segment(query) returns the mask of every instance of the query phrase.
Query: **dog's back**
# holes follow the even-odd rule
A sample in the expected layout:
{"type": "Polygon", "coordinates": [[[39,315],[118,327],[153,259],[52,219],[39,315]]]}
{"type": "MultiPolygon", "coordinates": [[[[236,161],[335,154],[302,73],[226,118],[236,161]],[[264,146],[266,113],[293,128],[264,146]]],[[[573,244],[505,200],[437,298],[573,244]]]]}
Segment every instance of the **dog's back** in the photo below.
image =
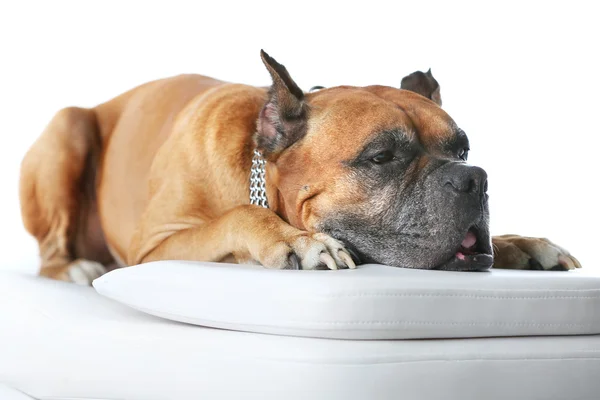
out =
{"type": "Polygon", "coordinates": [[[177,116],[191,100],[226,83],[199,75],[180,75],[174,77],[146,83],[91,109],[69,107],[58,112],[26,155],[22,163],[20,185],[21,210],[25,227],[40,242],[41,274],[57,278],[65,273],[67,265],[80,259],[95,261],[105,265],[110,264],[115,257],[119,264],[147,199],[148,175],[156,154],[172,131],[177,116]],[[103,229],[107,225],[114,228],[108,232],[103,229]]]}

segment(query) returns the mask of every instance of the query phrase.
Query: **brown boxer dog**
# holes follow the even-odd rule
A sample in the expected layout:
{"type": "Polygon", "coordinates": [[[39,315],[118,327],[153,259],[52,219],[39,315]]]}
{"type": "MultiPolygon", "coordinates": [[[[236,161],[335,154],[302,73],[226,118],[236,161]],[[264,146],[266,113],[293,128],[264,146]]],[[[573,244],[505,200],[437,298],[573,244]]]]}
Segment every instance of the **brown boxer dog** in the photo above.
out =
{"type": "Polygon", "coordinates": [[[23,159],[20,184],[21,209],[25,228],[39,241],[42,276],[88,284],[112,265],[123,266],[158,260],[233,261],[259,263],[268,268],[354,268],[357,263],[376,262],[398,267],[470,271],[497,268],[534,269],[572,269],[581,266],[568,252],[545,239],[506,236],[490,239],[488,224],[487,177],[483,169],[466,164],[469,148],[468,137],[441,107],[440,88],[430,72],[416,72],[403,80],[401,89],[382,86],[357,87],[341,86],[304,94],[283,66],[262,51],[261,57],[274,82],[269,89],[234,84],[196,75],[185,75],[147,83],[92,109],[66,108],[59,112],[23,159]],[[250,204],[250,174],[253,170],[253,194],[269,208],[250,204]]]}

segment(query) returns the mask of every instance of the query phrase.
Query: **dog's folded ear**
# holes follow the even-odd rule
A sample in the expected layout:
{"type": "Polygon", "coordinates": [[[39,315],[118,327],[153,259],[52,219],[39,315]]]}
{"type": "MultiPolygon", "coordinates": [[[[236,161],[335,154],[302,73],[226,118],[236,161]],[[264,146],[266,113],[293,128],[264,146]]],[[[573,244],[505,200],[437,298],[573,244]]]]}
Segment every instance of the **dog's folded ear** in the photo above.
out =
{"type": "Polygon", "coordinates": [[[433,101],[441,107],[442,103],[440,92],[440,86],[433,76],[430,69],[425,73],[417,71],[403,78],[401,82],[401,89],[409,90],[417,93],[433,101]]]}
{"type": "Polygon", "coordinates": [[[280,152],[304,136],[307,128],[308,107],[304,99],[304,93],[293,80],[284,66],[279,63],[261,49],[261,57],[271,76],[273,82],[268,93],[268,100],[260,112],[257,124],[256,144],[258,148],[266,156],[280,152]]]}

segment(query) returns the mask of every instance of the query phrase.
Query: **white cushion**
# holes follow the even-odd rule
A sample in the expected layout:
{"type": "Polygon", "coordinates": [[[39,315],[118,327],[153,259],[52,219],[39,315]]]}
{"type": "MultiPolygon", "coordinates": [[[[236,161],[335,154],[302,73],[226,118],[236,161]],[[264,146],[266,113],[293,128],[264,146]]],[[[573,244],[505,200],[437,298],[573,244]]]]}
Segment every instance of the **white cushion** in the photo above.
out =
{"type": "Polygon", "coordinates": [[[600,336],[589,336],[420,340],[355,341],[288,337],[220,330],[178,323],[144,314],[97,295],[93,289],[40,278],[0,273],[0,382],[38,399],[171,400],[191,399],[330,400],[398,399],[409,400],[533,400],[597,399],[600,392],[600,336]]]}
{"type": "Polygon", "coordinates": [[[600,274],[583,271],[566,272],[493,270],[488,272],[463,272],[429,271],[394,268],[380,265],[364,265],[355,270],[325,271],[302,271],[268,270],[259,266],[175,261],[162,261],[113,271],[94,281],[94,286],[100,294],[136,309],[157,316],[198,325],[244,331],[323,338],[362,339],[453,338],[503,336],[590,334],[600,334],[600,274]]]}

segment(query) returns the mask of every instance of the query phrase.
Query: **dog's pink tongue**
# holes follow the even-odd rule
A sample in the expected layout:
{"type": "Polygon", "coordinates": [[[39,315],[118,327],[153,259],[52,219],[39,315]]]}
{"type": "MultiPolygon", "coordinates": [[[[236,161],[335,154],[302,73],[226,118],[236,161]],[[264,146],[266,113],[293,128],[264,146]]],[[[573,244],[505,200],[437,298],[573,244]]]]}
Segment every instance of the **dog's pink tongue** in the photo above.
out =
{"type": "Polygon", "coordinates": [[[474,233],[470,231],[466,234],[466,235],[465,239],[462,241],[461,246],[466,249],[470,249],[472,247],[476,244],[476,237],[474,233]]]}

